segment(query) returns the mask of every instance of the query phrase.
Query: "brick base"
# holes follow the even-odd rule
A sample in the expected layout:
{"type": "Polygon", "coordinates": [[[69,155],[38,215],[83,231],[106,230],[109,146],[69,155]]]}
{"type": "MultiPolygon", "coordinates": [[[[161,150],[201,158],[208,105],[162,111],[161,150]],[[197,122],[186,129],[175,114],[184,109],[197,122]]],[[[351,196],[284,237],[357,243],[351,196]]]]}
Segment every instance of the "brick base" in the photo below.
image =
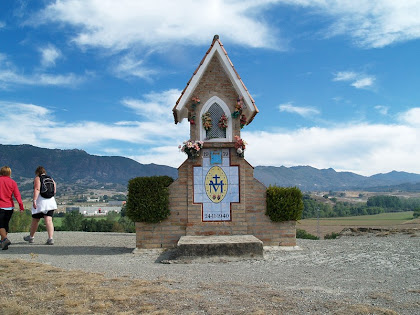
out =
{"type": "Polygon", "coordinates": [[[198,236],[221,235],[253,235],[262,241],[264,246],[296,246],[296,221],[280,222],[272,222],[266,214],[266,187],[253,177],[253,168],[245,159],[237,157],[233,148],[230,153],[231,157],[231,165],[239,165],[240,180],[240,203],[231,204],[232,222],[202,222],[202,209],[201,204],[193,204],[193,167],[201,165],[200,157],[194,161],[188,159],[178,168],[178,179],[172,183],[169,189],[170,194],[169,198],[170,216],[161,223],[153,224],[136,222],[136,248],[166,248],[175,247],[181,236],[194,235],[198,236]]]}

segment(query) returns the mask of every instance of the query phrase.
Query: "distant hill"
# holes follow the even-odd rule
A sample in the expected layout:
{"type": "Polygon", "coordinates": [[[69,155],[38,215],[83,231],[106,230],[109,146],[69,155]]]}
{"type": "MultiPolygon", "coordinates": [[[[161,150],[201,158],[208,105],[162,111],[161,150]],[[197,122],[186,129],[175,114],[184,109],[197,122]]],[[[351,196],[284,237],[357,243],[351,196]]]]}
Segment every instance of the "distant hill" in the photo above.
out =
{"type": "Polygon", "coordinates": [[[177,169],[168,166],[152,164],[141,164],[131,159],[117,156],[99,156],[91,155],[82,150],[69,150],[49,149],[41,148],[29,145],[0,145],[0,165],[9,165],[12,169],[12,174],[15,179],[22,178],[33,178],[35,169],[40,165],[44,166],[48,172],[53,176],[55,180],[65,183],[73,183],[77,182],[85,184],[104,183],[114,183],[121,184],[126,186],[129,179],[140,176],[151,176],[166,175],[177,178],[177,169]]]}
{"type": "MultiPolygon", "coordinates": [[[[38,165],[43,165],[54,178],[61,183],[85,185],[92,187],[99,187],[103,184],[115,184],[125,190],[129,179],[141,176],[154,176],[167,175],[177,179],[177,169],[169,166],[153,164],[142,164],[128,158],[115,156],[95,156],[78,149],[70,150],[48,149],[27,145],[0,145],[0,165],[8,165],[12,168],[13,178],[22,183],[26,181],[25,189],[31,189],[32,185],[28,180],[34,178],[34,171],[38,165]]],[[[378,191],[388,191],[397,190],[420,191],[420,174],[393,171],[385,174],[378,174],[368,177],[349,172],[337,172],[333,169],[318,169],[308,166],[282,167],[266,166],[256,166],[254,172],[254,176],[265,185],[296,186],[305,191],[326,191],[331,190],[338,191],[343,190],[358,189],[378,191]]]]}
{"type": "Polygon", "coordinates": [[[254,176],[267,186],[271,185],[286,186],[295,186],[304,191],[317,191],[361,189],[366,190],[384,191],[399,190],[406,187],[412,191],[417,187],[420,182],[420,175],[411,173],[394,171],[384,174],[378,174],[368,177],[349,172],[336,172],[333,168],[325,169],[318,169],[308,166],[299,166],[287,168],[283,166],[279,167],[267,166],[256,166],[254,172],[254,176]]]}

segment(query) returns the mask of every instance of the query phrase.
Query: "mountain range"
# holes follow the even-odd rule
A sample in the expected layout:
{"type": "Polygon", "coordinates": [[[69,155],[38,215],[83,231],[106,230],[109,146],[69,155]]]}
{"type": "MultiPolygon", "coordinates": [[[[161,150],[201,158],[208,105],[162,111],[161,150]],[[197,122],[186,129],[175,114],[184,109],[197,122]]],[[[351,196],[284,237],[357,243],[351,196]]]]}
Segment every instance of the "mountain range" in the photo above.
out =
{"type": "Polygon", "coordinates": [[[75,149],[71,150],[49,149],[41,148],[30,145],[0,145],[0,165],[7,165],[11,167],[13,177],[17,180],[20,178],[33,178],[35,169],[40,165],[44,166],[48,174],[51,174],[57,182],[73,183],[77,182],[86,184],[105,183],[114,183],[127,185],[128,180],[135,177],[167,175],[176,178],[177,176],[177,169],[168,166],[152,164],[141,164],[131,159],[117,156],[99,156],[91,155],[82,150],[75,149]]]}
{"type": "MultiPolygon", "coordinates": [[[[22,183],[34,177],[34,172],[37,166],[41,165],[45,167],[48,173],[52,175],[56,181],[69,184],[75,183],[92,187],[96,187],[106,184],[117,184],[121,187],[126,187],[128,180],[135,177],[167,175],[177,179],[177,169],[169,166],[153,164],[142,164],[128,158],[116,156],[99,156],[91,155],[82,150],[75,149],[71,150],[49,149],[41,148],[30,145],[0,145],[0,165],[9,165],[12,169],[12,175],[15,180],[22,183]]],[[[266,166],[257,166],[254,170],[254,176],[265,185],[292,186],[296,186],[305,191],[324,191],[333,190],[337,191],[354,189],[371,190],[388,190],[396,189],[419,190],[420,174],[393,171],[383,174],[378,174],[368,177],[349,172],[337,172],[333,169],[318,169],[308,166],[282,167],[266,166]]]]}
{"type": "Polygon", "coordinates": [[[318,169],[308,166],[282,167],[264,166],[257,166],[254,170],[254,177],[256,178],[267,186],[272,185],[283,186],[287,187],[294,186],[298,187],[304,191],[321,191],[332,190],[339,191],[355,189],[376,191],[383,190],[412,190],[414,185],[420,183],[420,175],[412,173],[394,171],[383,174],[378,174],[367,177],[350,172],[338,172],[331,168],[327,169],[318,169]]]}

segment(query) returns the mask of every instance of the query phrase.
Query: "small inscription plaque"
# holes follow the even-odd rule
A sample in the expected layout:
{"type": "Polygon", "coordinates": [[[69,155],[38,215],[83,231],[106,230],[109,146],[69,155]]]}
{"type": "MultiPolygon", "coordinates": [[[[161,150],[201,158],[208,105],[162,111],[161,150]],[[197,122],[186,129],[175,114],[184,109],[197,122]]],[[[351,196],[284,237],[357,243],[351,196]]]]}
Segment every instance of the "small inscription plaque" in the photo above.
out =
{"type": "Polygon", "coordinates": [[[218,164],[222,164],[222,154],[221,150],[213,150],[212,152],[211,150],[211,154],[210,163],[211,165],[218,164]]]}

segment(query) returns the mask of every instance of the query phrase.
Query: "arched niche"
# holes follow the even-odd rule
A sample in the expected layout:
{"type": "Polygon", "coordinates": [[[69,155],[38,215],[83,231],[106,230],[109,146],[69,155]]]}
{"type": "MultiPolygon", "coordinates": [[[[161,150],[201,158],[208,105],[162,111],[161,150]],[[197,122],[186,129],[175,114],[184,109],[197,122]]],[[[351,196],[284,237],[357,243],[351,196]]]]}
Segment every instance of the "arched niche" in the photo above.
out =
{"type": "Polygon", "coordinates": [[[200,140],[210,142],[232,142],[232,120],[231,113],[228,107],[223,100],[216,96],[213,96],[205,103],[200,112],[199,120],[200,122],[200,140]],[[207,112],[209,112],[212,119],[212,128],[208,131],[204,129],[202,115],[207,112]],[[223,113],[228,119],[226,130],[222,130],[218,125],[220,118],[223,113]]]}

